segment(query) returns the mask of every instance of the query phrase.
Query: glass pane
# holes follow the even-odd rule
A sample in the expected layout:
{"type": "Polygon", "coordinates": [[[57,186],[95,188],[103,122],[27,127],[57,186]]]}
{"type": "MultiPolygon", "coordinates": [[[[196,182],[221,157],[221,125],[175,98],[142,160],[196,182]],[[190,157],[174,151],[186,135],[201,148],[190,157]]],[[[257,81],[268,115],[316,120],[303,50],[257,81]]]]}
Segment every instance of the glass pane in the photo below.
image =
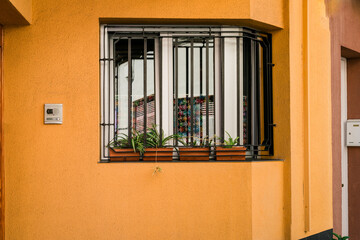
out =
{"type": "MultiPolygon", "coordinates": [[[[131,123],[132,128],[140,132],[144,132],[144,106],[145,102],[144,95],[144,39],[132,39],[131,43],[132,83],[132,93],[129,97],[128,80],[128,39],[120,39],[116,45],[116,54],[117,74],[115,99],[116,125],[117,133],[128,133],[128,113],[129,115],[128,100],[130,96],[132,100],[131,111],[132,118],[131,123]]],[[[155,123],[155,96],[154,77],[155,73],[154,58],[154,39],[147,39],[147,69],[146,73],[147,81],[147,102],[146,106],[147,112],[146,118],[147,126],[148,127],[155,123]]]]}
{"type": "Polygon", "coordinates": [[[117,73],[117,77],[115,80],[115,126],[117,134],[121,133],[128,134],[128,53],[127,55],[128,47],[128,39],[120,39],[115,46],[115,64],[117,73]]]}
{"type": "Polygon", "coordinates": [[[148,39],[147,42],[147,117],[147,126],[148,128],[155,124],[155,71],[155,40],[153,39],[148,39]]]}
{"type": "MultiPolygon", "coordinates": [[[[174,55],[174,64],[178,63],[178,101],[178,109],[176,110],[176,104],[174,101],[174,109],[177,113],[177,118],[174,123],[174,132],[180,135],[187,142],[191,142],[191,133],[197,143],[202,142],[206,137],[206,55],[206,38],[196,38],[192,39],[188,38],[178,38],[178,56],[174,55]],[[191,71],[193,66],[193,83],[194,88],[193,93],[193,111],[191,111],[191,71]],[[191,41],[193,41],[193,65],[191,67],[192,61],[191,41]],[[191,129],[191,112],[193,113],[193,129],[191,129]]],[[[213,61],[213,40],[209,38],[209,66],[208,70],[209,80],[209,137],[213,137],[214,133],[214,98],[213,61]]],[[[175,52],[175,45],[176,41],[174,39],[174,54],[175,52]]],[[[175,87],[176,81],[174,81],[174,88],[175,87]]],[[[176,102],[175,94],[174,96],[174,100],[176,102]]],[[[173,74],[177,74],[175,70],[173,74]]]]}
{"type": "Polygon", "coordinates": [[[131,49],[132,63],[132,128],[139,132],[143,132],[144,128],[144,69],[144,56],[143,58],[144,50],[144,39],[132,39],[131,49]]]}

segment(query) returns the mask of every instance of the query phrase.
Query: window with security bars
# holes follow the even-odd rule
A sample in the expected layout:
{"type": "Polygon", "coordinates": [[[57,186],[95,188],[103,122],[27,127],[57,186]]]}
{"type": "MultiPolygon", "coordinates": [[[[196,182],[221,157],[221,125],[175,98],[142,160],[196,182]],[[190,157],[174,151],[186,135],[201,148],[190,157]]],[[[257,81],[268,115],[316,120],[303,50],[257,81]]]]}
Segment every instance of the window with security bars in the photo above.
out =
{"type": "MultiPolygon", "coordinates": [[[[237,145],[246,147],[246,157],[250,160],[262,156],[273,155],[272,89],[271,35],[246,28],[223,26],[137,26],[101,25],[100,38],[101,100],[101,161],[110,161],[108,143],[124,133],[130,140],[134,130],[145,135],[148,128],[155,125],[167,135],[176,134],[183,141],[173,141],[174,148],[184,145],[195,147],[205,142],[214,148],[210,160],[216,160],[215,154],[216,146],[221,146],[229,134],[234,138],[238,138],[237,145]]],[[[177,160],[177,151],[174,151],[173,160],[177,160]]]]}

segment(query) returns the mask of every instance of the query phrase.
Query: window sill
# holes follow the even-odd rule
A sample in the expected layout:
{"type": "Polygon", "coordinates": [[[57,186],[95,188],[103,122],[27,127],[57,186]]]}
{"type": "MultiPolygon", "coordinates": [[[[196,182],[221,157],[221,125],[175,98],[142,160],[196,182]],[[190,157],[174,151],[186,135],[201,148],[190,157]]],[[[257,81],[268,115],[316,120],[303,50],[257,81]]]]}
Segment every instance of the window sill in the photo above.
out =
{"type": "MultiPolygon", "coordinates": [[[[159,163],[206,163],[204,162],[209,163],[239,163],[258,162],[265,162],[284,161],[284,159],[279,159],[261,158],[256,159],[252,158],[249,158],[245,160],[201,160],[187,161],[181,160],[183,161],[178,160],[166,161],[158,161],[156,162],[159,163]]],[[[153,163],[157,161],[154,161],[116,161],[104,160],[100,160],[102,161],[98,161],[98,163],[153,163]]]]}

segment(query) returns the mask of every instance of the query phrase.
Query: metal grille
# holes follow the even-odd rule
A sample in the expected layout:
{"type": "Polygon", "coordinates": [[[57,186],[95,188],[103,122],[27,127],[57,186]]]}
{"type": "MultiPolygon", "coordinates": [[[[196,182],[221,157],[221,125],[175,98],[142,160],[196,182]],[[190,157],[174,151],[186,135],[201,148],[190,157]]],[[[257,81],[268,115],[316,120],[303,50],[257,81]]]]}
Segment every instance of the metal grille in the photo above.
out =
{"type": "MultiPolygon", "coordinates": [[[[196,141],[206,141],[215,135],[224,139],[229,128],[233,136],[241,139],[238,144],[247,148],[246,153],[250,160],[262,156],[273,155],[272,87],[272,68],[271,35],[247,28],[211,26],[131,26],[102,25],[100,38],[101,108],[101,161],[109,161],[109,152],[107,144],[120,133],[126,133],[130,140],[133,129],[146,134],[146,128],[155,123],[168,134],[180,133],[190,145],[197,145],[196,141]],[[184,130],[182,124],[187,125],[184,130]]],[[[213,142],[211,153],[215,153],[216,146],[221,146],[223,141],[213,142]]]]}

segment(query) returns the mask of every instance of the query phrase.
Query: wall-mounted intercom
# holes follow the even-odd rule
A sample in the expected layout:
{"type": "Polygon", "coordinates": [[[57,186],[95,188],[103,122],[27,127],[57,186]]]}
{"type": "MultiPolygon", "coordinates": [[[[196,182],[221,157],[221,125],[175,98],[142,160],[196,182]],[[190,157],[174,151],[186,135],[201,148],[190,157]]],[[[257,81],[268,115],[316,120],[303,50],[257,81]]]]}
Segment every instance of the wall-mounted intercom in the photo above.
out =
{"type": "Polygon", "coordinates": [[[62,104],[45,104],[44,109],[44,123],[47,124],[62,124],[63,121],[63,117],[62,104]]]}
{"type": "Polygon", "coordinates": [[[353,119],[347,121],[346,140],[347,146],[360,146],[360,119],[353,119]]]}

